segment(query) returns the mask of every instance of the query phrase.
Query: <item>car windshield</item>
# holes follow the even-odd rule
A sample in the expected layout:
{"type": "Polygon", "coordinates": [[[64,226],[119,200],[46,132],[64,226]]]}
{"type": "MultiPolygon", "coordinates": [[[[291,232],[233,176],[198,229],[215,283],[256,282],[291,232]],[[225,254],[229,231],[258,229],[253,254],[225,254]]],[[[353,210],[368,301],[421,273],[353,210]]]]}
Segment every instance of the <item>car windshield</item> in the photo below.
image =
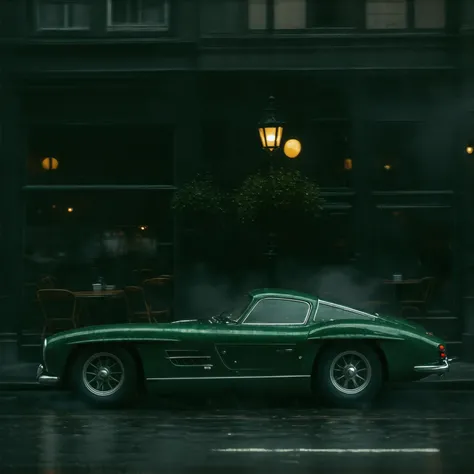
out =
{"type": "Polygon", "coordinates": [[[239,320],[242,316],[252,300],[252,297],[248,294],[243,295],[235,301],[230,310],[226,310],[221,313],[220,317],[227,320],[231,320],[235,322],[239,320]]]}

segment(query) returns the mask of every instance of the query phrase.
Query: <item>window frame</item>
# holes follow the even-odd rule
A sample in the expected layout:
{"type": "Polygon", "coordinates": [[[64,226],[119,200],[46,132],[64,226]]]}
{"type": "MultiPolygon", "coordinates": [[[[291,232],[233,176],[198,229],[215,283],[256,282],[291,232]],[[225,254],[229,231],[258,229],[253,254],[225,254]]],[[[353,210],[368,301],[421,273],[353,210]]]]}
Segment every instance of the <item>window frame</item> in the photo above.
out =
{"type": "Polygon", "coordinates": [[[406,16],[406,26],[401,28],[368,28],[367,25],[367,8],[370,0],[364,0],[364,10],[363,14],[364,18],[364,30],[370,33],[380,33],[384,32],[389,33],[412,32],[438,32],[446,30],[448,25],[449,12],[448,1],[443,0],[444,6],[444,26],[437,28],[420,28],[415,26],[415,12],[417,0],[405,0],[406,16]]]}
{"type": "Polygon", "coordinates": [[[260,299],[254,304],[251,307],[248,311],[241,323],[242,325],[255,326],[305,326],[308,322],[310,314],[312,309],[312,305],[307,301],[293,298],[289,298],[272,296],[270,297],[264,297],[260,299]],[[286,302],[301,303],[306,304],[308,308],[306,314],[304,321],[300,323],[278,323],[274,322],[268,323],[261,323],[256,322],[252,323],[245,322],[257,306],[259,304],[263,301],[269,301],[267,300],[288,301],[286,302]]]}
{"type": "Polygon", "coordinates": [[[306,27],[302,28],[286,29],[275,29],[275,0],[266,0],[266,23],[264,28],[249,28],[250,21],[249,12],[251,0],[247,0],[247,10],[246,27],[249,32],[256,35],[268,34],[269,32],[285,34],[292,33],[324,33],[328,32],[339,33],[345,33],[364,32],[370,34],[410,32],[408,33],[421,32],[428,32],[437,33],[448,29],[450,18],[450,7],[447,1],[444,0],[444,26],[439,28],[417,28],[415,25],[415,6],[416,0],[406,0],[406,26],[402,28],[367,28],[367,8],[369,0],[353,0],[357,2],[356,9],[357,13],[353,26],[308,26],[308,20],[315,9],[312,3],[318,0],[306,0],[306,27]]]}
{"type": "Polygon", "coordinates": [[[165,21],[163,25],[145,25],[140,23],[134,24],[122,24],[114,25],[112,20],[113,10],[113,4],[114,0],[107,0],[106,9],[106,30],[109,32],[131,32],[150,31],[167,32],[171,29],[170,18],[170,4],[169,0],[156,0],[164,3],[164,11],[165,21]]]}
{"type": "Polygon", "coordinates": [[[91,5],[89,1],[85,0],[70,1],[66,0],[36,0],[34,5],[35,11],[35,30],[40,33],[43,32],[87,32],[91,30],[92,17],[91,16],[91,5]],[[60,5],[63,7],[64,19],[64,24],[67,26],[61,27],[41,27],[41,7],[47,3],[60,5]],[[81,4],[87,7],[88,13],[88,26],[84,27],[80,27],[68,26],[70,17],[70,7],[76,5],[81,4]]]}
{"type": "Polygon", "coordinates": [[[318,319],[318,313],[321,305],[326,306],[344,311],[359,316],[366,317],[364,318],[375,320],[376,316],[370,313],[364,312],[353,308],[323,300],[319,300],[318,305],[313,318],[313,322],[317,323],[324,321],[330,321],[328,322],[334,321],[334,322],[338,321],[337,319],[321,320],[318,319]]]}

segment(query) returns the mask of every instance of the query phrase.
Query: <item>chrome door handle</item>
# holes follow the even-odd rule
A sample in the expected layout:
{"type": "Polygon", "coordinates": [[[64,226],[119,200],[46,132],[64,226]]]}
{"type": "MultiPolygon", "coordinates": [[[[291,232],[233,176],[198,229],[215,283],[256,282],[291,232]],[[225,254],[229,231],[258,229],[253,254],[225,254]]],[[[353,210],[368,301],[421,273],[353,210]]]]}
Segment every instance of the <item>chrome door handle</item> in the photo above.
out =
{"type": "Polygon", "coordinates": [[[277,353],[290,353],[294,352],[294,349],[288,348],[284,349],[277,349],[277,353]]]}

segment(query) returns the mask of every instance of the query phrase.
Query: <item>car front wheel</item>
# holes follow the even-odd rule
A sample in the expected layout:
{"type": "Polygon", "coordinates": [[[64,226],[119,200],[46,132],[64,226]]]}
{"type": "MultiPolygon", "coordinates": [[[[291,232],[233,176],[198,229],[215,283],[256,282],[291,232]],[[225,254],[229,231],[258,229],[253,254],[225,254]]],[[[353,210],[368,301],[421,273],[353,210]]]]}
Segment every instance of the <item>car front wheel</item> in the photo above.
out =
{"type": "Polygon", "coordinates": [[[322,354],[318,364],[316,378],[317,384],[316,388],[326,402],[339,407],[354,407],[373,400],[379,392],[382,386],[383,378],[382,366],[378,355],[371,347],[364,344],[353,344],[351,345],[339,345],[331,347],[322,354]]]}
{"type": "Polygon", "coordinates": [[[87,402],[97,406],[112,407],[124,405],[130,402],[135,394],[137,387],[137,372],[135,362],[130,354],[125,349],[118,347],[110,348],[92,348],[81,351],[74,364],[72,376],[74,387],[87,402]]]}

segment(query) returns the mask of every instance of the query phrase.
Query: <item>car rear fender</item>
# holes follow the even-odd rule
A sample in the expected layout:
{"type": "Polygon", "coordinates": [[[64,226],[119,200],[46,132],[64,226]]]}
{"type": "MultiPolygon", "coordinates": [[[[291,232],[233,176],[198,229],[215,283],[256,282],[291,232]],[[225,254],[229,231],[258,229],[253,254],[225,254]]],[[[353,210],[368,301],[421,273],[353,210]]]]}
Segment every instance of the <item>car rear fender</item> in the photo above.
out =
{"type": "MultiPolygon", "coordinates": [[[[334,338],[321,340],[317,347],[312,361],[311,372],[313,375],[316,373],[320,358],[325,351],[330,347],[337,344],[350,344],[350,342],[357,343],[364,343],[371,347],[378,355],[383,367],[384,379],[388,381],[390,371],[388,361],[385,353],[381,345],[381,341],[374,338],[334,338]]],[[[316,342],[315,338],[313,341],[316,342]]]]}

